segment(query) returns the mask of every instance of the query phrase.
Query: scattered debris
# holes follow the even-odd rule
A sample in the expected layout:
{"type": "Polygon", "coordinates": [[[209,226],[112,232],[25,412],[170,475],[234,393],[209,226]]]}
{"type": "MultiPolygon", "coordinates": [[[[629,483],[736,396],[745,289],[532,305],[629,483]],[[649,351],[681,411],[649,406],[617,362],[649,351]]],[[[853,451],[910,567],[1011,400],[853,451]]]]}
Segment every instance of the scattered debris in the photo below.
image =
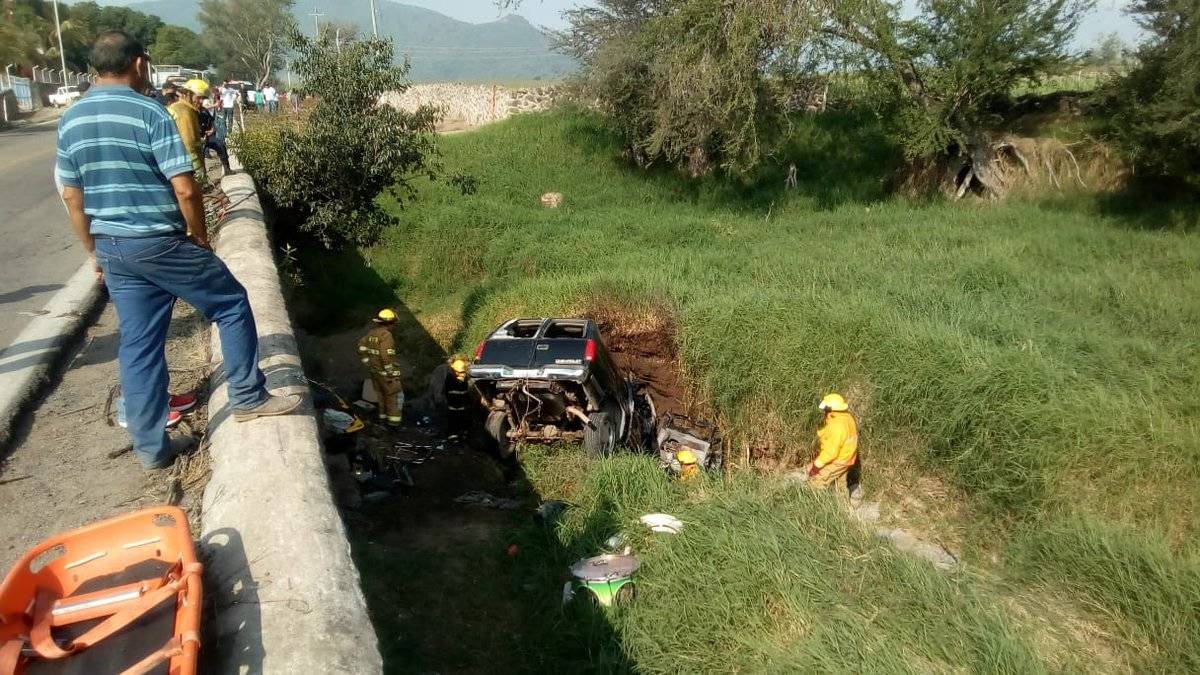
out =
{"type": "Polygon", "coordinates": [[[550,526],[556,523],[559,517],[570,507],[569,503],[559,500],[550,500],[540,504],[536,510],[534,516],[535,521],[543,525],[550,526]]]}
{"type": "Polygon", "coordinates": [[[500,498],[486,492],[478,491],[471,491],[461,495],[453,500],[457,503],[475,505],[503,510],[515,510],[521,508],[521,504],[518,500],[506,498],[500,498]]]}
{"type": "Polygon", "coordinates": [[[719,471],[723,462],[723,456],[717,437],[716,426],[709,422],[678,414],[666,413],[659,418],[657,425],[656,444],[660,465],[674,475],[681,476],[685,468],[680,461],[681,453],[689,452],[691,456],[683,455],[685,458],[694,460],[695,466],[710,470],[719,471]]]}
{"type": "Polygon", "coordinates": [[[611,553],[623,555],[630,555],[632,552],[632,547],[627,544],[627,536],[623,533],[619,533],[612,536],[605,541],[605,546],[611,553]]]}
{"type": "Polygon", "coordinates": [[[644,515],[638,520],[653,532],[660,533],[678,534],[683,529],[683,523],[677,518],[668,514],[662,513],[654,513],[644,515]]]}
{"type": "Polygon", "coordinates": [[[547,208],[560,208],[564,202],[564,198],[562,193],[554,192],[549,192],[542,195],[540,201],[542,205],[547,208]]]}
{"type": "Polygon", "coordinates": [[[640,561],[632,555],[618,555],[607,554],[580,560],[570,567],[571,580],[564,586],[563,599],[564,603],[570,602],[579,591],[586,591],[601,606],[611,606],[615,604],[623,604],[633,599],[634,595],[633,575],[640,566],[640,561]]]}
{"type": "Polygon", "coordinates": [[[352,433],[360,430],[364,428],[363,422],[351,414],[331,408],[325,408],[322,413],[322,421],[326,431],[338,434],[352,433]]]}

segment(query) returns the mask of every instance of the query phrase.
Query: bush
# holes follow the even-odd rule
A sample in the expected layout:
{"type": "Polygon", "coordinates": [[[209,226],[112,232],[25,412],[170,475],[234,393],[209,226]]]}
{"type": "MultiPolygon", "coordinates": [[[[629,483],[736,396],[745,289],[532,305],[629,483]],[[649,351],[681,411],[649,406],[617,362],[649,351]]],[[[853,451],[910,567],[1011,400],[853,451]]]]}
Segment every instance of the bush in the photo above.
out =
{"type": "Polygon", "coordinates": [[[1138,65],[1127,74],[1100,91],[1099,98],[1113,113],[1108,130],[1132,159],[1140,177],[1146,182],[1165,182],[1200,194],[1200,47],[1200,3],[1195,0],[1143,0],[1134,10],[1151,37],[1137,52],[1138,65]]]}
{"type": "Polygon", "coordinates": [[[394,66],[391,42],[367,39],[337,47],[327,35],[313,42],[295,33],[291,42],[296,55],[292,65],[303,80],[302,92],[317,99],[301,118],[262,118],[248,129],[232,137],[231,143],[248,171],[258,179],[277,206],[295,213],[299,230],[332,249],[347,245],[370,245],[395,218],[376,204],[376,197],[387,191],[399,200],[412,196],[412,178],[424,174],[434,177],[436,166],[430,159],[436,154],[434,127],[438,113],[427,106],[412,113],[377,104],[382,93],[407,89],[407,64],[394,66]]]}

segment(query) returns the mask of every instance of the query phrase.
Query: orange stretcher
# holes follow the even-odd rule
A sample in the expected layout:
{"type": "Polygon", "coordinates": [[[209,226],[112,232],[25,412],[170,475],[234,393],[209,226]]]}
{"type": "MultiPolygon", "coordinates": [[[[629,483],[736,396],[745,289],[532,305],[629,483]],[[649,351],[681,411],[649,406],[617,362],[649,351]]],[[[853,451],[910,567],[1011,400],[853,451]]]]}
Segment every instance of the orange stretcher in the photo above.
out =
{"type": "Polygon", "coordinates": [[[50,538],[24,554],[0,585],[0,675],[140,675],[144,674],[195,675],[198,650],[202,599],[201,571],[184,511],[174,507],[157,507],[113,518],[50,538]]]}

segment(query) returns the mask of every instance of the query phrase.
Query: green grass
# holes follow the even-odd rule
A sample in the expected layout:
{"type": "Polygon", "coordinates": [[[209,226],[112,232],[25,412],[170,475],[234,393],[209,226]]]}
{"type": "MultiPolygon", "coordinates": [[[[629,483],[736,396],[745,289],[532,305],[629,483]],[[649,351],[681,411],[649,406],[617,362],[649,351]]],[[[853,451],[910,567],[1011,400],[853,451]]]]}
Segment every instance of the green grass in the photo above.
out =
{"type": "Polygon", "coordinates": [[[575,505],[552,530],[529,525],[518,537],[522,551],[513,570],[517,581],[537,590],[525,608],[535,634],[556,636],[525,655],[529,672],[599,672],[632,669],[642,673],[807,672],[951,672],[961,668],[977,672],[1081,671],[1089,665],[1063,624],[1037,628],[1005,613],[999,588],[974,576],[942,574],[865,533],[829,496],[744,473],[727,482],[716,480],[685,486],[672,482],[650,458],[625,456],[590,465],[577,453],[536,449],[523,459],[530,482],[540,488],[540,498],[566,499],[575,505]],[[573,560],[601,551],[605,538],[622,531],[642,562],[634,604],[596,614],[587,607],[557,607],[562,572],[573,560]],[[686,524],[679,535],[652,534],[636,522],[641,514],[662,511],[674,514],[686,524]]]}
{"type": "MultiPolygon", "coordinates": [[[[836,389],[848,394],[862,419],[863,455],[878,463],[911,465],[951,480],[969,499],[975,545],[1000,554],[1002,583],[1045,589],[1104,625],[1122,658],[1144,670],[1191,666],[1199,631],[1196,510],[1200,505],[1200,236],[1187,227],[1151,228],[1153,208],[1128,217],[1086,196],[993,204],[901,201],[888,196],[881,185],[897,158],[870,117],[843,113],[797,119],[789,150],[745,184],[685,180],[669,171],[636,172],[618,160],[618,143],[589,115],[558,113],[517,119],[443,141],[446,168],[478,176],[480,192],[468,198],[441,184],[424,188],[380,245],[363,253],[380,288],[392,291],[446,348],[467,348],[503,318],[615,307],[634,313],[665,306],[675,317],[682,363],[698,395],[719,411],[737,442],[773,448],[782,459],[805,460],[819,394],[836,389]],[[565,207],[546,211],[537,200],[547,190],[565,193],[565,207]],[[782,189],[791,162],[799,168],[798,190],[782,189]]],[[[729,635],[705,648],[729,651],[743,670],[770,670],[771,658],[805,669],[842,668],[828,650],[802,646],[854,644],[860,663],[885,671],[961,662],[1020,670],[1045,656],[964,581],[947,581],[871,543],[822,506],[797,492],[778,492],[740,480],[729,495],[702,506],[695,551],[681,559],[656,551],[647,562],[647,588],[662,591],[617,624],[628,654],[652,672],[672,671],[665,658],[700,658],[701,642],[636,621],[687,609],[703,620],[706,603],[687,604],[688,587],[657,575],[714,557],[734,570],[721,573],[722,584],[771,560],[857,577],[881,615],[860,612],[848,591],[814,589],[808,577],[771,576],[778,596],[712,590],[739,608],[725,617],[729,635]],[[771,634],[775,612],[784,612],[803,639],[771,634]],[[749,530],[752,543],[721,539],[728,530],[749,530]],[[926,596],[951,603],[935,612],[926,596]],[[739,558],[734,545],[758,550],[739,558]]],[[[385,293],[349,293],[329,276],[312,289],[332,307],[369,311],[385,293]]]]}

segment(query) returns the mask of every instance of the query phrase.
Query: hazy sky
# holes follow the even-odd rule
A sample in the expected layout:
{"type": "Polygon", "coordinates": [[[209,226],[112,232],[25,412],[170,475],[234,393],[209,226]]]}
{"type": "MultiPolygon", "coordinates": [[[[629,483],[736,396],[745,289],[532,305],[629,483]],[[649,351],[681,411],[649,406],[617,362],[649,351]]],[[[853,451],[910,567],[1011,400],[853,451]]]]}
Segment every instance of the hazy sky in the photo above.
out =
{"type": "MultiPolygon", "coordinates": [[[[1122,0],[1098,0],[1096,9],[1086,18],[1077,41],[1083,47],[1091,46],[1100,34],[1117,31],[1128,43],[1137,40],[1137,27],[1121,11],[1128,3],[1122,0]]],[[[458,19],[477,23],[495,20],[501,16],[493,0],[399,0],[404,3],[429,8],[458,19]]],[[[560,29],[564,24],[559,15],[562,10],[581,5],[589,4],[588,0],[524,0],[517,12],[536,25],[541,25],[560,29]]]]}

